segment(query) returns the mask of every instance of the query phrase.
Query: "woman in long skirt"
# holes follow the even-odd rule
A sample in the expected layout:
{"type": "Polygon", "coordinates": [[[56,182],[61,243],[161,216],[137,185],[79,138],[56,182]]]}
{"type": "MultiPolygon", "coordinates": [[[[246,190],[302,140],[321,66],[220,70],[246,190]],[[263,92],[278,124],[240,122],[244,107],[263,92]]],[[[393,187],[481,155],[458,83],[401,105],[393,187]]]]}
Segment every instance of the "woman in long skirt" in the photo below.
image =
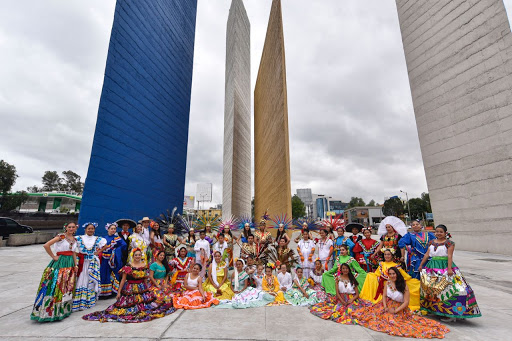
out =
{"type": "Polygon", "coordinates": [[[142,251],[137,248],[132,250],[132,254],[130,259],[133,259],[132,263],[122,268],[121,271],[123,276],[120,285],[121,290],[117,294],[115,303],[103,311],[99,311],[82,316],[83,320],[106,322],[113,322],[134,323],[145,322],[168,315],[176,311],[172,302],[161,303],[157,302],[157,296],[148,288],[147,281],[147,266],[143,259],[142,251]]]}
{"type": "Polygon", "coordinates": [[[74,237],[77,227],[75,223],[69,223],[65,225],[65,233],[59,235],[49,241],[43,246],[45,250],[52,259],[44,271],[37,292],[35,301],[30,318],[39,322],[46,322],[62,320],[71,314],[72,310],[72,296],[75,285],[78,266],[76,257],[77,245],[76,240],[74,237]],[[50,249],[53,244],[55,253],[50,249]]]}
{"type": "Polygon", "coordinates": [[[178,309],[183,309],[187,310],[207,308],[213,305],[219,304],[218,300],[214,298],[212,293],[203,291],[202,283],[202,277],[200,276],[201,264],[197,263],[192,268],[191,272],[186,275],[183,286],[185,290],[182,295],[178,296],[177,295],[173,296],[173,300],[174,306],[178,309]]]}
{"type": "Polygon", "coordinates": [[[101,291],[100,286],[100,260],[98,255],[102,252],[106,243],[106,239],[94,235],[97,224],[95,223],[87,223],[82,226],[85,228],[85,235],[79,236],[77,238],[77,250],[83,258],[83,265],[82,270],[79,275],[77,281],[73,299],[73,311],[79,311],[88,309],[95,305],[101,291]]]}
{"type": "Polygon", "coordinates": [[[324,302],[327,296],[327,295],[323,286],[322,285],[322,276],[324,272],[323,265],[322,267],[322,262],[320,260],[316,260],[314,264],[315,264],[315,268],[310,273],[308,281],[310,285],[310,286],[316,293],[316,297],[318,298],[319,302],[324,302]]]}
{"type": "Polygon", "coordinates": [[[221,300],[231,300],[234,295],[229,282],[228,276],[227,261],[222,260],[222,256],[220,252],[216,251],[213,258],[212,264],[210,264],[208,273],[208,277],[206,281],[203,285],[203,289],[207,292],[213,293],[216,299],[221,300]]]}
{"type": "Polygon", "coordinates": [[[389,279],[385,285],[384,288],[382,301],[371,306],[359,309],[352,314],[352,317],[357,320],[360,325],[373,330],[386,333],[390,335],[415,338],[444,338],[444,335],[449,332],[449,329],[438,322],[424,317],[412,314],[409,308],[409,301],[410,293],[400,270],[395,267],[391,267],[388,271],[389,279]]]}
{"type": "Polygon", "coordinates": [[[340,270],[335,277],[336,285],[336,295],[328,295],[327,299],[316,304],[311,307],[310,312],[314,315],[327,320],[331,320],[338,323],[345,324],[357,324],[357,321],[351,316],[352,312],[363,307],[371,306],[371,302],[359,298],[358,283],[350,268],[347,264],[344,263],[340,265],[340,270]]]}
{"type": "Polygon", "coordinates": [[[171,286],[171,292],[178,293],[184,290],[183,283],[184,285],[185,277],[188,274],[192,267],[195,263],[195,257],[187,257],[187,248],[185,245],[181,245],[176,248],[177,254],[175,258],[173,258],[169,265],[175,270],[170,282],[171,286]]]}
{"type": "Polygon", "coordinates": [[[446,317],[445,321],[450,322],[460,319],[472,318],[481,316],[481,314],[473,290],[466,281],[459,269],[453,261],[453,255],[455,243],[447,238],[447,228],[443,224],[436,227],[435,233],[436,239],[431,242],[423,259],[420,265],[421,283],[421,309],[437,315],[446,317]],[[427,262],[429,257],[433,258],[427,262]]]}
{"type": "Polygon", "coordinates": [[[292,288],[284,293],[284,296],[287,302],[295,306],[309,306],[318,302],[319,301],[314,290],[309,287],[309,283],[303,275],[303,269],[299,267],[296,270],[296,277],[294,278],[292,288]]]}
{"type": "Polygon", "coordinates": [[[165,251],[161,250],[155,254],[155,262],[152,263],[149,268],[149,289],[154,293],[157,298],[158,303],[168,302],[172,302],[172,298],[171,287],[169,283],[170,269],[169,265],[167,263],[166,255],[165,251]]]}
{"type": "Polygon", "coordinates": [[[119,236],[116,231],[118,226],[116,222],[111,224],[107,224],[108,235],[104,237],[106,241],[105,248],[102,252],[101,256],[100,271],[101,280],[100,287],[101,288],[100,297],[109,297],[118,293],[120,277],[119,271],[123,265],[123,260],[127,247],[124,239],[119,236]]]}

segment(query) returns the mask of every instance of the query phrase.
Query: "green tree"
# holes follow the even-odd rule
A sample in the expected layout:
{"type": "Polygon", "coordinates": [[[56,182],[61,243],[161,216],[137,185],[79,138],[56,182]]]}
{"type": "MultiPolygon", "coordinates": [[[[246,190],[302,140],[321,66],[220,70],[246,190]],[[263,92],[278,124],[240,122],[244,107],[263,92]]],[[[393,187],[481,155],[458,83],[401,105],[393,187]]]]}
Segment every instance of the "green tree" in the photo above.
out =
{"type": "Polygon", "coordinates": [[[33,186],[27,187],[27,192],[30,193],[37,193],[41,191],[42,189],[35,185],[33,186]]]}
{"type": "Polygon", "coordinates": [[[251,201],[251,216],[254,220],[255,214],[255,206],[254,202],[255,202],[254,196],[251,201]]]}
{"type": "Polygon", "coordinates": [[[306,209],[305,205],[301,199],[296,195],[295,194],[292,198],[292,218],[295,219],[303,217],[306,215],[306,209]]]}
{"type": "Polygon", "coordinates": [[[401,200],[397,197],[393,197],[385,201],[383,207],[383,214],[386,216],[400,216],[405,213],[404,212],[404,205],[401,200]]]}
{"type": "Polygon", "coordinates": [[[411,213],[411,219],[423,219],[423,214],[428,211],[427,210],[427,206],[426,201],[420,198],[413,198],[409,200],[409,206],[411,213]]]}
{"type": "Polygon", "coordinates": [[[83,182],[80,181],[81,177],[77,174],[74,172],[70,170],[62,172],[63,177],[64,176],[63,180],[64,182],[61,187],[62,190],[71,191],[76,192],[80,194],[83,192],[83,182]]]}
{"type": "Polygon", "coordinates": [[[57,171],[45,171],[45,172],[42,178],[42,183],[43,185],[42,190],[45,191],[54,191],[61,190],[63,181],[60,177],[57,171]]]}
{"type": "Polygon", "coordinates": [[[7,163],[3,160],[0,160],[0,192],[1,196],[0,201],[0,211],[10,211],[15,209],[28,199],[28,195],[24,192],[10,193],[18,177],[15,166],[7,163]]]}
{"type": "Polygon", "coordinates": [[[426,208],[428,213],[432,213],[432,209],[431,207],[429,193],[422,193],[421,195],[421,199],[425,202],[426,208]]]}
{"type": "Polygon", "coordinates": [[[376,205],[375,201],[373,199],[366,205],[370,207],[375,207],[376,205]]]}
{"type": "Polygon", "coordinates": [[[365,206],[365,203],[363,199],[358,197],[351,197],[351,199],[349,203],[348,208],[357,207],[365,206]]]}

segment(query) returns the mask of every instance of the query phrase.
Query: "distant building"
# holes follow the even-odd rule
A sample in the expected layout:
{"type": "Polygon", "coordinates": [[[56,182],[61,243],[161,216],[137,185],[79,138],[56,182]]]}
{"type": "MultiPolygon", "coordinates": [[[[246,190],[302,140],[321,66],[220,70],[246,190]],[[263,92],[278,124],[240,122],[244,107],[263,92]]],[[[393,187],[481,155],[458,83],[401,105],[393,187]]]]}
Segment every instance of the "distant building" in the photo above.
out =
{"type": "Polygon", "coordinates": [[[382,206],[369,207],[365,206],[366,207],[359,207],[347,208],[344,213],[345,224],[352,223],[359,223],[365,226],[369,226],[379,224],[385,216],[382,212],[382,206]]]}
{"type": "Polygon", "coordinates": [[[82,196],[72,192],[46,192],[42,193],[28,193],[29,199],[23,204],[21,206],[19,211],[27,213],[32,212],[62,213],[73,212],[78,213],[80,210],[82,196]]]}
{"type": "Polygon", "coordinates": [[[222,216],[222,211],[221,209],[211,208],[210,209],[206,209],[198,210],[196,212],[197,217],[200,217],[205,216],[211,218],[218,217],[216,218],[221,218],[222,216]]]}
{"type": "Polygon", "coordinates": [[[314,219],[324,219],[330,216],[343,214],[345,210],[348,206],[348,204],[339,199],[335,199],[331,197],[323,195],[317,195],[313,194],[314,199],[315,197],[313,208],[314,206],[313,215],[314,219]]]}

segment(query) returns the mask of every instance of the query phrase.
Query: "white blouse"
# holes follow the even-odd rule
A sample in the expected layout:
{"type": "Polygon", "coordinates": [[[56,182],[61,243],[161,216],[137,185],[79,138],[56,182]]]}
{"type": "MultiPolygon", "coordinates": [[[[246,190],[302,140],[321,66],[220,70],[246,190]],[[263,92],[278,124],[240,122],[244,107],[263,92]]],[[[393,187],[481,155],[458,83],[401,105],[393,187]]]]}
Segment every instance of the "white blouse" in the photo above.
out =
{"type": "Polygon", "coordinates": [[[77,252],[77,244],[76,240],[73,244],[70,244],[65,238],[57,242],[53,245],[54,247],[54,251],[55,253],[59,252],[63,252],[70,251],[77,252]],[[71,245],[71,249],[70,247],[71,245]]]}
{"type": "Polygon", "coordinates": [[[343,281],[341,279],[338,283],[338,287],[339,293],[346,294],[355,294],[355,289],[351,282],[350,281],[346,283],[343,281]]]}
{"type": "Polygon", "coordinates": [[[188,281],[188,286],[191,287],[195,287],[197,290],[198,286],[198,282],[199,276],[194,279],[193,280],[189,274],[188,281]]]}
{"type": "Polygon", "coordinates": [[[307,262],[310,254],[312,253],[314,246],[315,248],[315,243],[311,240],[306,240],[308,241],[302,240],[300,242],[299,240],[298,246],[300,249],[305,261],[307,262]]]}
{"type": "Polygon", "coordinates": [[[448,250],[446,246],[447,245],[441,245],[437,247],[437,250],[434,245],[430,245],[429,248],[430,256],[433,257],[447,257],[448,255],[448,250]]]}
{"type": "Polygon", "coordinates": [[[253,276],[254,280],[256,284],[256,289],[261,290],[262,290],[262,283],[264,275],[258,275],[256,272],[253,276]]]}
{"type": "Polygon", "coordinates": [[[290,290],[292,287],[292,279],[291,274],[287,272],[284,274],[280,272],[279,272],[277,276],[280,287],[284,287],[288,290],[290,290]]]}
{"type": "Polygon", "coordinates": [[[88,249],[91,249],[98,238],[99,238],[98,245],[98,249],[104,247],[102,246],[106,245],[106,239],[96,236],[83,235],[79,237],[81,237],[83,245],[88,249]]]}
{"type": "Polygon", "coordinates": [[[388,284],[387,293],[387,297],[392,300],[396,302],[400,302],[400,303],[404,302],[404,294],[399,291],[395,289],[391,289],[391,288],[388,284]]]}
{"type": "Polygon", "coordinates": [[[315,283],[316,284],[321,284],[322,280],[322,274],[318,275],[315,274],[314,271],[311,271],[309,276],[315,283]]]}

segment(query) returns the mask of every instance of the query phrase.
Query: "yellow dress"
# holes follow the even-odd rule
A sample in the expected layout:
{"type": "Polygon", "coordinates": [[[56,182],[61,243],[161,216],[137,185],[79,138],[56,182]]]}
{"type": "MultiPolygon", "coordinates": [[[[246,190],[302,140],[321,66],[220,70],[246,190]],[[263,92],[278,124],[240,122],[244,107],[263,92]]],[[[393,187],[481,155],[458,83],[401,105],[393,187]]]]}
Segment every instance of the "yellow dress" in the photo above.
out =
{"type": "Polygon", "coordinates": [[[267,279],[266,275],[264,275],[262,281],[262,290],[270,294],[275,297],[275,300],[271,303],[267,304],[270,306],[275,305],[289,304],[286,300],[284,296],[284,293],[280,290],[280,286],[278,280],[276,276],[272,275],[272,278],[267,279]]]}
{"type": "Polygon", "coordinates": [[[410,295],[409,309],[413,311],[420,309],[420,281],[413,278],[400,268],[400,265],[394,262],[380,262],[378,268],[374,273],[368,272],[363,286],[360,293],[360,298],[376,303],[380,302],[382,299],[382,291],[379,289],[384,287],[388,279],[388,270],[392,267],[397,267],[404,278],[409,289],[410,295]],[[375,298],[379,290],[380,294],[375,298]]]}
{"type": "MultiPolygon", "coordinates": [[[[217,290],[212,282],[208,278],[203,284],[203,288],[206,292],[210,292],[214,294],[215,299],[220,300],[231,300],[234,295],[234,293],[231,288],[229,280],[226,280],[223,285],[219,289],[222,291],[221,295],[217,295],[217,290]]],[[[223,282],[225,272],[224,271],[226,267],[226,263],[224,261],[219,264],[217,264],[216,269],[217,281],[219,284],[223,282]]]]}

